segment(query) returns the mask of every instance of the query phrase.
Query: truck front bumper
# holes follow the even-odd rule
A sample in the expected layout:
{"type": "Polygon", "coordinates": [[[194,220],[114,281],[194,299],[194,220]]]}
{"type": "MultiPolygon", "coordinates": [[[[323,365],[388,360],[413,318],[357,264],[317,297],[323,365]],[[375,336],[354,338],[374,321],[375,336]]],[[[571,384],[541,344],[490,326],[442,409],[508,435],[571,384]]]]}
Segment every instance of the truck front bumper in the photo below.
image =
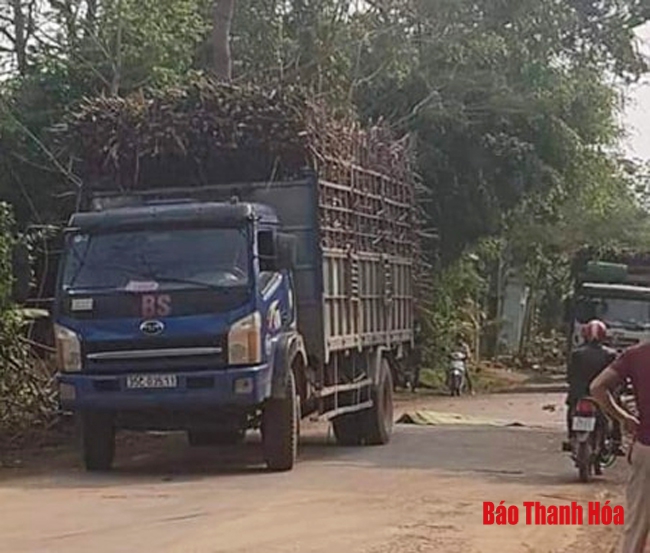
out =
{"type": "Polygon", "coordinates": [[[246,409],[263,403],[271,394],[271,367],[267,365],[227,369],[176,373],[177,385],[172,388],[143,388],[131,389],[127,388],[127,373],[108,374],[68,373],[58,375],[61,408],[65,410],[78,411],[88,410],[135,411],[154,409],[162,409],[183,411],[210,408],[221,408],[246,409]]]}

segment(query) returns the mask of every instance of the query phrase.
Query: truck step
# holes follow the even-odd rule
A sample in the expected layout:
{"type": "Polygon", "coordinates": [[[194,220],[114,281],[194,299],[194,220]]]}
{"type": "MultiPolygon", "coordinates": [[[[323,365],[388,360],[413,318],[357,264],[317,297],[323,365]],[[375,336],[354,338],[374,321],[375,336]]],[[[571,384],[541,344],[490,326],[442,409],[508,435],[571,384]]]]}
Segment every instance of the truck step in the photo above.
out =
{"type": "Polygon", "coordinates": [[[364,379],[356,382],[345,384],[341,384],[323,388],[315,391],[315,396],[319,398],[327,397],[339,392],[343,392],[360,389],[364,388],[371,385],[373,381],[369,378],[364,379]]]}
{"type": "Polygon", "coordinates": [[[342,415],[356,412],[371,408],[374,404],[372,400],[368,400],[368,401],[355,405],[340,407],[331,411],[318,415],[313,415],[309,418],[311,422],[328,421],[332,420],[332,419],[342,415]]]}

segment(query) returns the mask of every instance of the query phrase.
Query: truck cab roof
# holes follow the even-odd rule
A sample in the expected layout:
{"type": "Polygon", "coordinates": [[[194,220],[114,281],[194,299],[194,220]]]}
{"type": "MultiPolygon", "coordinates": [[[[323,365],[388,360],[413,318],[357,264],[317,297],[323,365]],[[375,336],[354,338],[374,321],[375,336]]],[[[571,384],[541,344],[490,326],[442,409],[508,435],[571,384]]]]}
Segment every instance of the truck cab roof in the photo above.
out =
{"type": "Polygon", "coordinates": [[[134,206],[113,208],[100,211],[76,213],[70,219],[69,226],[83,232],[96,232],[144,228],[180,226],[235,227],[243,225],[246,221],[257,220],[267,224],[278,224],[278,218],[274,209],[266,205],[254,203],[224,202],[202,202],[189,201],[170,203],[157,203],[134,206]]]}

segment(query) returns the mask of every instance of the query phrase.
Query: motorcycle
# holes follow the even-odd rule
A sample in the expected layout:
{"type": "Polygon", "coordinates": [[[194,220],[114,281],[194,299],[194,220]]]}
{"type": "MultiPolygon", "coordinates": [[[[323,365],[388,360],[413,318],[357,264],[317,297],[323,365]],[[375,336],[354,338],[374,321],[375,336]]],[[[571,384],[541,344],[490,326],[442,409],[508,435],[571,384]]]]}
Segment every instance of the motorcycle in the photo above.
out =
{"type": "Polygon", "coordinates": [[[616,459],[616,446],[612,438],[611,423],[600,410],[595,400],[589,397],[584,397],[578,401],[572,415],[572,436],[570,441],[572,458],[579,473],[580,482],[588,482],[592,474],[601,475],[604,468],[612,467],[616,459]]]}
{"type": "Polygon", "coordinates": [[[460,396],[465,387],[466,373],[466,362],[467,356],[462,352],[456,351],[451,354],[451,359],[447,374],[447,383],[451,396],[460,396]]]}

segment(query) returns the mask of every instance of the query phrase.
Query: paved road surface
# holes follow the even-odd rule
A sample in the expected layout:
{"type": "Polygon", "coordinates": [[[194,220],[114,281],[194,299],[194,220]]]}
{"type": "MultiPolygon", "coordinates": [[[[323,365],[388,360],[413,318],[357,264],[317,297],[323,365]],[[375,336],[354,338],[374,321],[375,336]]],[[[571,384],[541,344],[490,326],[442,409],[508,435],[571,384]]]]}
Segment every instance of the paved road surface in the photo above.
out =
{"type": "Polygon", "coordinates": [[[515,421],[528,426],[514,428],[463,426],[423,427],[399,426],[390,445],[377,448],[338,448],[323,427],[310,428],[302,441],[301,462],[292,473],[268,474],[259,468],[259,446],[254,443],[235,450],[191,450],[180,436],[132,438],[122,445],[116,471],[109,475],[89,475],[79,471],[71,451],[53,451],[25,461],[23,468],[0,471],[0,551],[10,553],[31,552],[64,553],[154,552],[203,553],[415,553],[426,552],[451,553],[610,551],[618,530],[589,527],[486,527],[481,524],[483,500],[521,505],[536,500],[551,504],[597,499],[618,501],[625,463],[620,462],[599,481],[586,486],[576,483],[576,471],[559,449],[564,414],[561,395],[500,395],[470,398],[419,400],[416,407],[515,421]]]}

